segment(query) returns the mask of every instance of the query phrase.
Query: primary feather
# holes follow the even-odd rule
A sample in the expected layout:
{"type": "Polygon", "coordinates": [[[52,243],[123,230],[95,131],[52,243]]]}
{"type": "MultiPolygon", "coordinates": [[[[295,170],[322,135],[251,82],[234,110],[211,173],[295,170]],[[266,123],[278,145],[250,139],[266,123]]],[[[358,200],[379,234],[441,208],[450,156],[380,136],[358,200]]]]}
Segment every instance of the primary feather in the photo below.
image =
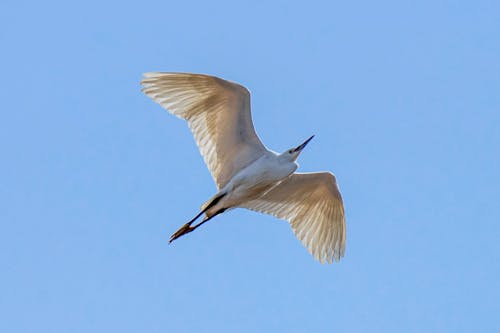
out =
{"type": "Polygon", "coordinates": [[[142,91],[171,113],[187,121],[202,155],[219,189],[224,187],[236,172],[253,162],[266,149],[258,137],[253,126],[250,110],[250,95],[247,89],[240,85],[211,76],[199,74],[173,73],[145,73],[142,82],[143,87],[142,91]]]}

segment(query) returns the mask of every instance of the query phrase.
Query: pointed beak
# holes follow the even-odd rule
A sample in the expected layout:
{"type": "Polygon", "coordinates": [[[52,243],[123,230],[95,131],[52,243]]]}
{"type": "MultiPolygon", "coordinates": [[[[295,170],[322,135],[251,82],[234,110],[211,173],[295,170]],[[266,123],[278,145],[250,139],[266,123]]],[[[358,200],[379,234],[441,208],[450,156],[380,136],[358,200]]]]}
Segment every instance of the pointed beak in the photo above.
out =
{"type": "Polygon", "coordinates": [[[314,137],[314,135],[313,135],[304,142],[300,145],[295,148],[294,150],[295,152],[299,152],[303,150],[306,146],[314,137]]]}

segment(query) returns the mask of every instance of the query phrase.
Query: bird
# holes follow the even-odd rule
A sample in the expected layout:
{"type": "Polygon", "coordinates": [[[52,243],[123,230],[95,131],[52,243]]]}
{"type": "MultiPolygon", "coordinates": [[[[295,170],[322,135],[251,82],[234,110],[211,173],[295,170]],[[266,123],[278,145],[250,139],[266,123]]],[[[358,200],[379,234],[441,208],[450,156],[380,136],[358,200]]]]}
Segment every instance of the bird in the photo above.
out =
{"type": "Polygon", "coordinates": [[[202,205],[198,214],[178,229],[169,239],[169,243],[191,232],[225,211],[236,208],[244,208],[254,211],[271,215],[289,222],[294,233],[314,258],[322,263],[338,261],[344,256],[346,243],[346,226],[343,201],[334,175],[330,172],[320,172],[298,173],[297,159],[314,135],[299,145],[278,153],[266,148],[255,131],[252,120],[250,94],[249,90],[240,84],[214,76],[203,74],[167,72],[149,72],[144,74],[141,83],[143,93],[158,103],[170,113],[186,121],[193,135],[202,156],[216,184],[217,192],[202,205]],[[194,224],[203,215],[202,220],[194,224]]]}

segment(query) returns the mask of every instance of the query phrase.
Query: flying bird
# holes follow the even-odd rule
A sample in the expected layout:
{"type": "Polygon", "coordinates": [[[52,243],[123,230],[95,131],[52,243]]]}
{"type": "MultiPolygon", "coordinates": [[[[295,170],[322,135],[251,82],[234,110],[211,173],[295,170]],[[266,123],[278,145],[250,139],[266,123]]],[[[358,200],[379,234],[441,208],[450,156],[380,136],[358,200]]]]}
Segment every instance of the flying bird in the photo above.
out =
{"type": "Polygon", "coordinates": [[[177,230],[170,238],[170,242],[193,231],[219,214],[234,208],[246,208],[258,212],[270,214],[281,219],[288,220],[296,236],[317,260],[330,263],[334,260],[339,261],[344,254],[346,241],[346,228],[343,203],[335,177],[331,172],[297,173],[297,158],[314,136],[310,137],[301,144],[278,154],[266,148],[256,133],[252,122],[249,91],[242,85],[216,77],[202,74],[150,72],[145,74],[141,82],[143,92],[172,114],[187,121],[202,155],[214,179],[218,190],[216,194],[202,205],[200,212],[192,219],[177,230]],[[204,214],[201,222],[193,223],[204,214]]]}

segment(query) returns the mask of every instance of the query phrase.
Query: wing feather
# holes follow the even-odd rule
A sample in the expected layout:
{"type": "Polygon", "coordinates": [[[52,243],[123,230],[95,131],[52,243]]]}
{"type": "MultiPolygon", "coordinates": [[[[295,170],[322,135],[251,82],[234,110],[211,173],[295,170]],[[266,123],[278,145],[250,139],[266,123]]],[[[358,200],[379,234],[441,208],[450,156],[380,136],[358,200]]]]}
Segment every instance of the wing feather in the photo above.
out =
{"type": "Polygon", "coordinates": [[[241,85],[208,75],[181,73],[166,73],[154,72],[144,74],[142,91],[171,113],[187,121],[202,155],[219,189],[225,186],[234,175],[238,171],[250,164],[263,154],[267,150],[256,134],[251,118],[250,101],[250,92],[241,85]]]}
{"type": "Polygon", "coordinates": [[[274,216],[289,221],[296,236],[317,260],[330,263],[334,260],[338,261],[344,256],[346,241],[346,228],[343,203],[334,175],[328,172],[320,172],[316,173],[295,173],[258,199],[245,203],[242,207],[274,216]]]}

